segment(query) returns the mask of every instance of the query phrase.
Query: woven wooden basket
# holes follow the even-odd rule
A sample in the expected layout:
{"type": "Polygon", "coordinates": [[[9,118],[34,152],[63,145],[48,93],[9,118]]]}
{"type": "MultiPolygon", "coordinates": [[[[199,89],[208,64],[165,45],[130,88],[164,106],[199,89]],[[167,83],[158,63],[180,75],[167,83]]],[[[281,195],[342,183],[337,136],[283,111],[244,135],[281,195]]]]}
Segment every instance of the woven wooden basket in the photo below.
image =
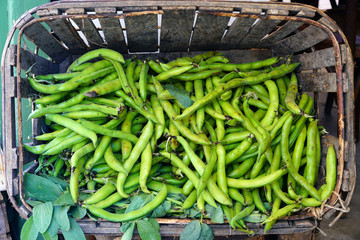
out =
{"type": "MultiPolygon", "coordinates": [[[[337,135],[328,135],[322,138],[323,152],[323,160],[329,144],[335,144],[338,157],[338,178],[335,191],[339,194],[346,208],[350,203],[355,184],[355,159],[354,128],[353,63],[351,53],[345,36],[336,24],[319,9],[300,4],[243,2],[236,1],[94,1],[63,1],[46,4],[32,9],[24,14],[15,24],[9,34],[2,58],[2,96],[3,144],[8,195],[13,205],[23,217],[27,217],[32,210],[23,199],[23,172],[18,170],[23,169],[23,165],[36,157],[25,151],[23,147],[23,127],[30,122],[23,120],[22,100],[29,97],[33,92],[26,79],[22,78],[22,73],[30,68],[32,73],[41,74],[63,72],[76,57],[91,49],[106,47],[119,51],[128,57],[135,53],[138,57],[168,60],[183,56],[191,56],[200,52],[211,50],[221,51],[233,62],[239,63],[259,60],[274,56],[284,56],[293,54],[292,60],[302,63],[296,72],[302,92],[312,93],[316,101],[317,114],[322,114],[319,110],[319,92],[337,93],[337,108],[338,114],[337,135]],[[15,196],[20,196],[22,204],[15,202],[15,196]],[[34,47],[29,47],[29,41],[34,43],[34,47]]],[[[315,228],[318,224],[312,213],[303,213],[278,221],[269,234],[280,234],[304,232],[315,228]]],[[[113,223],[105,221],[95,222],[89,219],[78,221],[86,234],[120,234],[120,223],[113,223]]],[[[178,236],[189,219],[159,219],[161,236],[178,236]]],[[[242,235],[242,232],[232,230],[228,224],[210,224],[216,236],[242,235]]],[[[341,207],[337,195],[333,194],[325,209],[325,217],[333,216],[336,212],[332,207],[341,207]]],[[[33,135],[39,134],[43,120],[32,120],[33,135]]],[[[250,229],[256,229],[258,234],[263,234],[263,225],[249,223],[250,229]]],[[[343,212],[338,212],[335,220],[340,217],[343,212]]]]}

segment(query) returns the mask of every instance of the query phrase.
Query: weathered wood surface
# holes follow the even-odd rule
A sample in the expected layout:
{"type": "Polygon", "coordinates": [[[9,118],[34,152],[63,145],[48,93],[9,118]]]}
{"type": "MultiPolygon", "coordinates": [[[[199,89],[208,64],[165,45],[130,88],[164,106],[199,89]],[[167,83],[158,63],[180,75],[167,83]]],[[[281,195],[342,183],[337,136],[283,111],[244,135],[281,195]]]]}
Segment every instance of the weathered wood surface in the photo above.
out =
{"type": "MultiPolygon", "coordinates": [[[[235,49],[239,47],[239,44],[244,37],[249,31],[249,30],[255,22],[256,20],[257,19],[249,18],[236,17],[234,21],[230,27],[222,40],[222,44],[221,48],[224,49],[235,49]]],[[[241,8],[241,13],[246,14],[260,14],[262,11],[262,9],[255,8],[243,8],[242,10],[241,8]]]]}
{"type": "Polygon", "coordinates": [[[24,32],[27,38],[37,46],[50,57],[56,62],[60,62],[66,58],[69,54],[68,50],[55,38],[51,35],[49,31],[39,22],[35,22],[37,23],[32,24],[25,29],[24,32]]]}
{"type": "Polygon", "coordinates": [[[220,46],[222,37],[224,33],[230,19],[229,17],[211,15],[211,12],[221,11],[232,11],[232,9],[216,9],[200,8],[199,11],[196,22],[190,46],[190,51],[204,51],[218,49],[220,46]]]}
{"type": "Polygon", "coordinates": [[[328,34],[325,31],[318,27],[314,26],[311,25],[300,31],[299,32],[284,39],[275,44],[272,48],[276,54],[280,55],[293,54],[302,51],[311,47],[328,38],[329,38],[328,34]]]}
{"type": "Polygon", "coordinates": [[[182,8],[174,10],[173,8],[164,7],[162,10],[165,12],[162,15],[162,19],[160,41],[160,51],[162,52],[187,51],[189,46],[189,42],[193,26],[195,14],[195,7],[182,8]]]}
{"type": "MultiPolygon", "coordinates": [[[[90,18],[80,18],[82,19],[76,18],[72,19],[83,33],[89,45],[92,50],[94,49],[101,48],[105,46],[104,42],[98,31],[96,27],[90,18]]],[[[66,11],[67,14],[72,14],[81,15],[86,13],[85,9],[83,8],[71,8],[66,11]]]]}
{"type": "MultiPolygon", "coordinates": [[[[70,24],[69,20],[65,19],[51,19],[53,20],[46,21],[46,23],[56,35],[69,49],[72,54],[80,54],[84,53],[86,49],[88,49],[87,45],[84,42],[78,34],[74,27],[70,24]]],[[[44,17],[49,16],[56,15],[60,14],[58,9],[47,9],[45,10],[41,10],[37,11],[37,15],[41,16],[39,17],[44,17]]]]}
{"type": "MultiPolygon", "coordinates": [[[[308,218],[310,219],[306,219],[295,221],[280,220],[274,225],[272,229],[267,232],[267,234],[278,234],[301,233],[306,232],[315,228],[317,224],[312,218],[308,218]],[[299,222],[296,227],[295,222],[299,222]]],[[[117,234],[121,235],[120,228],[120,223],[113,223],[104,221],[96,222],[88,219],[77,221],[81,227],[86,234],[117,234]]],[[[160,232],[161,236],[166,237],[175,236],[173,237],[179,236],[188,222],[190,222],[185,219],[166,219],[166,223],[161,223],[162,219],[158,219],[158,222],[160,222],[160,232]]],[[[209,224],[213,231],[214,237],[227,236],[232,236],[243,237],[248,235],[240,231],[236,231],[231,228],[229,224],[209,224]]],[[[264,226],[259,223],[247,223],[247,226],[251,229],[256,230],[256,234],[263,234],[264,229],[263,228],[264,226]]]]}
{"type": "MultiPolygon", "coordinates": [[[[111,17],[107,17],[105,18],[99,18],[100,24],[101,24],[101,28],[104,34],[106,43],[108,48],[118,51],[122,53],[127,53],[127,49],[123,33],[121,27],[119,19],[116,19],[111,17]]],[[[116,14],[116,8],[96,8],[95,10],[97,14],[116,14]]]]}
{"type": "Polygon", "coordinates": [[[59,71],[58,64],[52,62],[42,57],[22,48],[20,50],[20,60],[21,68],[25,71],[31,70],[31,74],[32,73],[39,75],[44,74],[55,73],[59,71]]]}
{"type": "MultiPolygon", "coordinates": [[[[145,14],[147,15],[129,16],[125,18],[125,22],[128,44],[128,48],[130,52],[154,52],[158,50],[158,18],[157,14],[145,14]]],[[[136,11],[140,12],[141,11],[145,11],[158,10],[154,7],[148,8],[135,8],[127,7],[122,9],[124,13],[136,11]]]]}
{"type": "MultiPolygon", "coordinates": [[[[259,19],[249,30],[249,31],[241,41],[239,45],[240,48],[246,48],[261,47],[261,43],[260,41],[278,25],[281,21],[280,19],[277,20],[269,19],[264,18],[266,19],[259,19]]],[[[265,15],[288,15],[288,11],[282,10],[277,10],[273,9],[275,10],[268,10],[265,15]]]]}

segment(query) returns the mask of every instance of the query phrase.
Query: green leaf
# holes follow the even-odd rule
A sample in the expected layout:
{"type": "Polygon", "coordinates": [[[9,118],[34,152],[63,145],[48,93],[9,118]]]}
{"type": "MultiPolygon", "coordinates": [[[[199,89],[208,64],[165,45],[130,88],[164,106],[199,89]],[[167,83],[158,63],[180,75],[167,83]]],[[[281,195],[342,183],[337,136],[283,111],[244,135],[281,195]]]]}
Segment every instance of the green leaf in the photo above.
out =
{"type": "Polygon", "coordinates": [[[68,188],[69,187],[69,183],[61,179],[54,176],[43,174],[42,176],[46,177],[46,178],[54,183],[59,185],[64,189],[68,188]]]}
{"type": "Polygon", "coordinates": [[[34,223],[37,229],[40,233],[44,233],[48,228],[51,222],[53,211],[53,206],[51,202],[48,202],[35,206],[33,210],[34,223]]]}
{"type": "Polygon", "coordinates": [[[46,232],[42,234],[43,238],[46,240],[58,240],[58,235],[57,234],[55,235],[50,235],[50,234],[46,232]]]}
{"type": "Polygon", "coordinates": [[[70,192],[66,191],[54,202],[54,206],[73,206],[75,205],[71,197],[70,192]]]}
{"type": "Polygon", "coordinates": [[[267,211],[271,211],[272,209],[272,207],[270,203],[268,202],[264,202],[263,204],[265,208],[267,211]]]}
{"type": "Polygon", "coordinates": [[[42,235],[45,240],[52,239],[50,240],[57,239],[58,239],[58,232],[60,228],[60,226],[57,222],[55,218],[55,213],[53,213],[50,226],[48,228],[42,235]]]}
{"type": "Polygon", "coordinates": [[[68,231],[62,231],[63,235],[64,236],[66,240],[86,240],[85,236],[81,228],[77,222],[72,218],[71,217],[69,218],[70,222],[70,230],[68,231]]]}
{"type": "MultiPolygon", "coordinates": [[[[122,237],[121,236],[121,240],[131,240],[133,236],[133,234],[135,227],[135,221],[133,221],[128,223],[127,222],[128,226],[125,231],[121,230],[124,233],[122,237]]],[[[121,228],[123,226],[122,224],[121,228]]],[[[125,223],[124,225],[126,225],[125,223]]]]}
{"type": "Polygon", "coordinates": [[[194,218],[198,218],[201,214],[200,210],[196,207],[197,208],[190,208],[189,211],[188,217],[194,219],[194,218]]]}
{"type": "Polygon", "coordinates": [[[180,240],[196,240],[200,237],[202,229],[200,222],[196,220],[193,221],[192,220],[189,224],[188,223],[182,232],[180,236],[180,240]]]}
{"type": "Polygon", "coordinates": [[[31,216],[25,223],[22,228],[20,238],[22,240],[31,240],[36,239],[39,233],[37,229],[34,224],[33,216],[31,216]]]}
{"type": "Polygon", "coordinates": [[[132,224],[135,224],[135,221],[129,221],[131,222],[122,223],[120,227],[120,231],[123,233],[124,233],[130,228],[132,224]]]}
{"type": "Polygon", "coordinates": [[[83,201],[90,197],[92,195],[87,193],[81,192],[80,191],[79,198],[82,202],[83,201]]]}
{"type": "Polygon", "coordinates": [[[133,211],[138,209],[142,207],[153,200],[154,199],[154,195],[153,194],[147,195],[149,194],[141,194],[133,198],[131,202],[125,212],[125,213],[133,211]]]}
{"type": "Polygon", "coordinates": [[[218,206],[215,210],[211,215],[211,222],[218,223],[224,223],[224,214],[222,209],[221,206],[218,206]]]}
{"type": "Polygon", "coordinates": [[[214,239],[213,232],[212,230],[207,224],[203,223],[201,225],[201,233],[199,238],[197,239],[202,240],[210,240],[214,239]]]}
{"type": "Polygon", "coordinates": [[[70,207],[71,206],[56,206],[54,210],[55,218],[57,222],[60,226],[62,231],[69,231],[70,229],[70,223],[68,214],[67,214],[70,207]]]}
{"type": "Polygon", "coordinates": [[[62,190],[60,186],[45,178],[32,174],[27,173],[25,174],[24,175],[24,191],[27,196],[30,197],[43,201],[55,201],[56,199],[62,195],[62,190]]]}
{"type": "Polygon", "coordinates": [[[164,202],[160,205],[154,209],[151,215],[152,218],[157,218],[166,216],[167,212],[170,210],[171,206],[171,202],[167,201],[164,202]]]}
{"type": "Polygon", "coordinates": [[[139,220],[137,223],[137,229],[141,238],[141,239],[152,240],[161,240],[161,236],[159,231],[153,227],[151,223],[149,221],[145,220],[139,220]]]}
{"type": "Polygon", "coordinates": [[[73,218],[78,220],[83,218],[86,215],[87,211],[87,210],[81,206],[77,206],[71,209],[71,214],[73,217],[73,218]]]}
{"type": "Polygon", "coordinates": [[[25,201],[31,206],[34,207],[43,203],[44,202],[39,201],[29,200],[25,201]]]}
{"type": "Polygon", "coordinates": [[[186,108],[190,107],[194,102],[190,97],[190,93],[187,91],[183,89],[177,87],[171,84],[166,84],[162,87],[164,87],[164,89],[168,90],[170,94],[174,97],[186,108]]]}
{"type": "Polygon", "coordinates": [[[253,213],[249,215],[244,218],[244,221],[249,222],[255,223],[259,223],[265,221],[268,217],[267,215],[259,213],[253,213]]]}
{"type": "Polygon", "coordinates": [[[160,231],[160,226],[158,222],[155,218],[148,218],[147,221],[158,231],[160,231]]]}

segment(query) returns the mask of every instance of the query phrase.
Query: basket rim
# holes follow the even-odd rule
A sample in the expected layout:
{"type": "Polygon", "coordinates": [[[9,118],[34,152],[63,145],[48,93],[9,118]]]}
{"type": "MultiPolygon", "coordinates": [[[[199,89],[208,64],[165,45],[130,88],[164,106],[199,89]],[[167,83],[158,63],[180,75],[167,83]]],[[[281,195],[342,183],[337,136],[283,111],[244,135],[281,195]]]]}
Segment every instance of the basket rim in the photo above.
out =
{"type": "MultiPolygon", "coordinates": [[[[65,4],[79,4],[78,1],[67,0],[69,1],[56,2],[48,3],[32,9],[21,17],[14,26],[14,33],[17,28],[19,32],[17,44],[17,52],[19,53],[16,58],[17,74],[17,87],[20,86],[21,77],[20,76],[21,69],[20,64],[20,55],[21,39],[24,29],[36,22],[45,21],[56,18],[68,18],[75,17],[77,18],[100,17],[102,16],[88,14],[78,15],[60,15],[31,19],[20,27],[16,28],[18,23],[26,17],[30,13],[34,13],[39,10],[51,7],[61,6],[65,4]]],[[[303,21],[311,25],[314,25],[319,27],[326,31],[333,42],[333,46],[336,52],[335,56],[336,58],[336,70],[338,82],[338,96],[342,97],[343,94],[342,89],[342,78],[341,71],[342,73],[341,57],[339,45],[332,31],[326,26],[308,18],[289,16],[269,16],[270,19],[278,19],[299,21],[303,21]]],[[[341,174],[337,181],[336,186],[337,192],[339,192],[342,181],[342,175],[344,167],[344,154],[345,150],[344,127],[344,113],[343,100],[340,99],[339,111],[341,111],[339,121],[339,126],[341,130],[339,134],[340,152],[341,165],[338,171],[341,174]]],[[[205,3],[219,4],[223,3],[234,4],[246,4],[250,3],[255,6],[260,6],[266,4],[263,2],[253,2],[215,1],[200,1],[192,5],[190,1],[177,1],[173,2],[157,1],[137,1],[134,3],[142,3],[142,6],[149,6],[145,4],[155,3],[168,3],[168,6],[176,6],[181,3],[188,3],[188,5],[197,6],[207,5],[205,3]]],[[[19,151],[19,167],[21,168],[23,164],[22,128],[22,119],[18,117],[19,151]]],[[[281,4],[285,6],[295,6],[301,8],[306,6],[310,9],[318,12],[320,10],[303,4],[281,3],[265,2],[269,5],[278,6],[281,4]]],[[[226,13],[222,13],[221,16],[234,16],[243,17],[260,18],[260,16],[255,14],[226,13]]],[[[22,178],[23,174],[20,170],[19,177],[20,178],[19,185],[20,199],[28,210],[31,211],[31,208],[22,197],[22,178]]],[[[21,116],[21,98],[18,98],[18,116],[21,116]]],[[[102,1],[93,1],[82,1],[81,4],[98,2],[105,3],[102,1]]],[[[333,195],[331,199],[332,205],[335,204],[336,196],[333,195]]],[[[18,96],[20,96],[20,88],[18,87],[17,92],[18,96]]],[[[125,5],[134,1],[128,1],[124,1],[125,5]]],[[[119,2],[105,2],[109,4],[115,3],[119,4],[119,2]]],[[[147,14],[148,12],[138,13],[136,14],[147,14]]],[[[5,60],[5,50],[3,56],[3,61],[5,60]]],[[[12,35],[10,30],[9,38],[12,35]]],[[[346,38],[344,38],[347,45],[348,45],[346,38]]],[[[3,69],[3,62],[2,63],[2,71],[3,69]]],[[[327,18],[332,21],[328,16],[327,18]]]]}

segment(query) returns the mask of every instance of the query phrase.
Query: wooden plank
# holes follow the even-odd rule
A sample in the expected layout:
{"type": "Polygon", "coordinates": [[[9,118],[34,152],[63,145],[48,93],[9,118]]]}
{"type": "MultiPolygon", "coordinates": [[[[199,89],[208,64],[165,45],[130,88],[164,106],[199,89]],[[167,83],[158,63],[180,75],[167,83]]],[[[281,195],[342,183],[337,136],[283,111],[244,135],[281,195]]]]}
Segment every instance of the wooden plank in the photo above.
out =
{"type": "MultiPolygon", "coordinates": [[[[154,52],[158,50],[158,25],[157,14],[147,14],[145,15],[129,16],[125,18],[125,23],[128,42],[128,48],[130,52],[154,52]]],[[[127,7],[123,8],[123,12],[127,13],[135,11],[143,11],[158,10],[154,7],[142,8],[127,7]]]]}
{"type": "Polygon", "coordinates": [[[44,74],[55,73],[59,71],[59,69],[58,64],[52,62],[42,57],[22,48],[21,47],[20,54],[20,59],[21,69],[22,69],[26,71],[30,69],[31,67],[31,73],[33,73],[39,75],[44,74]]]}
{"type": "Polygon", "coordinates": [[[219,16],[211,15],[211,12],[215,12],[232,11],[232,9],[228,9],[218,8],[220,9],[212,8],[200,8],[190,45],[190,51],[202,51],[215,50],[219,48],[221,44],[221,40],[224,33],[227,27],[230,18],[228,17],[219,16]]]}
{"type": "Polygon", "coordinates": [[[65,59],[69,54],[69,52],[57,39],[53,37],[47,29],[39,22],[35,22],[28,27],[24,30],[24,33],[28,39],[36,45],[44,52],[56,62],[58,63],[65,59]]]}
{"type": "MultiPolygon", "coordinates": [[[[2,121],[3,137],[2,141],[4,154],[5,164],[5,173],[7,184],[7,192],[10,197],[16,196],[18,193],[16,186],[14,184],[14,179],[16,179],[17,175],[16,171],[13,171],[12,164],[13,161],[17,161],[13,157],[12,150],[17,148],[16,147],[15,106],[14,91],[11,87],[2,87],[2,111],[7,114],[2,114],[2,121]]],[[[3,77],[2,82],[5,86],[11,85],[16,86],[14,82],[13,71],[13,66],[10,65],[8,61],[5,60],[5,64],[2,69],[3,70],[2,77],[3,77]]],[[[11,55],[15,55],[16,51],[16,45],[13,45],[10,49],[5,49],[6,53],[5,58],[9,60],[11,55]]]]}
{"type": "MultiPolygon", "coordinates": [[[[259,45],[259,46],[264,47],[269,47],[273,45],[275,43],[281,40],[296,30],[303,25],[304,25],[304,23],[299,21],[288,21],[283,25],[273,32],[271,33],[263,39],[261,41],[259,45]]],[[[306,11],[301,10],[296,16],[301,17],[312,17],[316,14],[314,12],[306,11]]]]}
{"type": "MultiPolygon", "coordinates": [[[[101,28],[104,34],[106,43],[108,48],[118,51],[122,53],[127,53],[127,49],[125,41],[119,20],[111,17],[106,17],[104,18],[99,18],[100,24],[101,24],[101,28]]],[[[115,14],[117,13],[116,8],[96,8],[95,10],[97,14],[115,14]]]]}
{"type": "Polygon", "coordinates": [[[174,10],[173,8],[165,7],[163,9],[164,13],[162,16],[161,30],[160,41],[160,51],[163,52],[183,51],[187,51],[192,30],[195,16],[195,7],[181,8],[174,10]]]}
{"type": "Polygon", "coordinates": [[[312,52],[294,55],[291,59],[294,62],[301,62],[301,63],[297,69],[297,71],[309,70],[322,68],[326,67],[335,66],[335,55],[334,48],[326,48],[328,49],[324,49],[312,52]]]}
{"type": "Polygon", "coordinates": [[[327,33],[325,31],[318,27],[311,25],[299,32],[282,40],[275,44],[272,48],[275,54],[278,55],[283,55],[296,53],[304,50],[309,48],[326,39],[329,37],[327,33]]]}
{"type": "MultiPolygon", "coordinates": [[[[67,19],[52,19],[45,22],[51,29],[54,33],[69,49],[72,54],[80,54],[84,53],[86,49],[88,49],[87,45],[84,42],[78,34],[74,27],[71,25],[67,19]]],[[[52,15],[58,15],[60,10],[56,9],[52,9],[50,10],[41,10],[37,11],[37,15],[41,16],[40,17],[52,15]]]]}
{"type": "Polygon", "coordinates": [[[337,88],[336,81],[336,73],[299,73],[297,74],[299,89],[303,92],[336,92],[337,88]]]}
{"type": "MultiPolygon", "coordinates": [[[[243,49],[244,48],[250,48],[257,47],[262,44],[260,44],[261,39],[263,38],[275,28],[281,21],[282,20],[263,19],[259,19],[249,30],[249,31],[241,41],[238,46],[243,49]]],[[[277,10],[269,9],[266,14],[269,15],[287,15],[288,11],[281,10],[277,10]]]]}
{"type": "MultiPolygon", "coordinates": [[[[231,49],[238,48],[240,42],[247,33],[256,20],[257,19],[250,18],[236,17],[234,21],[230,27],[222,40],[221,50],[222,49],[231,49]]],[[[246,14],[259,14],[263,11],[261,9],[245,8],[241,9],[241,13],[246,14]]]]}
{"type": "MultiPolygon", "coordinates": [[[[104,47],[105,45],[103,40],[99,33],[94,24],[90,18],[83,18],[81,19],[76,18],[72,19],[83,33],[85,36],[89,44],[90,48],[91,49],[95,49],[104,47]]],[[[66,11],[67,14],[72,14],[81,15],[86,13],[84,8],[71,8],[66,11]]]]}

